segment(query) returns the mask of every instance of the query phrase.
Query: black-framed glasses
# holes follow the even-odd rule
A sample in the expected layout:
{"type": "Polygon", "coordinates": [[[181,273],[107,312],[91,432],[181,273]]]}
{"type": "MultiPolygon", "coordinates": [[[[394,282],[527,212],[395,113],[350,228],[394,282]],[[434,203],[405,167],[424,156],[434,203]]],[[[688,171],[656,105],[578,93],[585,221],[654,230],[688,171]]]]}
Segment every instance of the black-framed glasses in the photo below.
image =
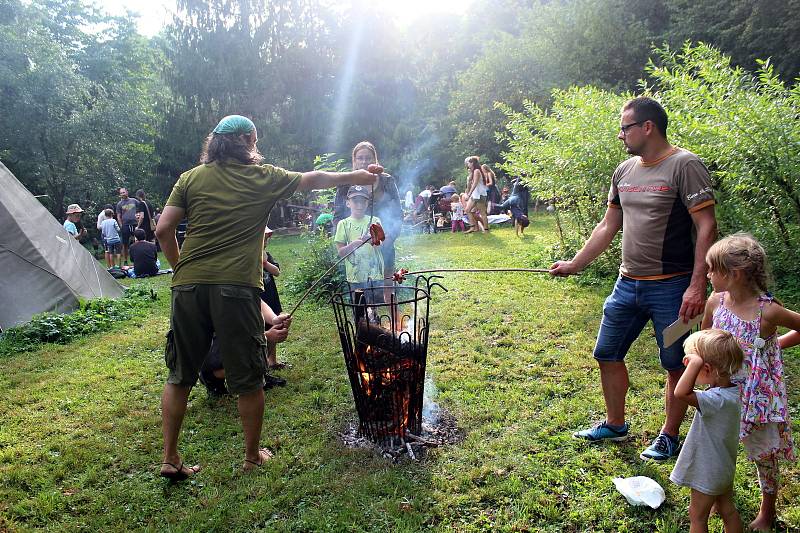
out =
{"type": "Polygon", "coordinates": [[[640,121],[620,126],[620,131],[624,137],[626,135],[628,130],[633,127],[636,126],[644,124],[648,119],[640,121]]]}

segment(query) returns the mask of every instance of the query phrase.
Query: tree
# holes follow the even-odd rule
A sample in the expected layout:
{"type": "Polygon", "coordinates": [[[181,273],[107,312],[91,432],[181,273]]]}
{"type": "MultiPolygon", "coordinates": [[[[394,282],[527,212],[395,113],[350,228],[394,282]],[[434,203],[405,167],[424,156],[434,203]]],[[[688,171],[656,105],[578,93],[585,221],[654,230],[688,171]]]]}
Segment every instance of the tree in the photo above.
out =
{"type": "Polygon", "coordinates": [[[88,204],[105,200],[114,186],[142,180],[150,173],[156,160],[152,142],[157,118],[153,111],[159,85],[153,66],[157,60],[153,49],[135,31],[131,22],[123,19],[103,19],[77,0],[63,2],[42,1],[25,4],[16,0],[10,4],[11,18],[0,24],[0,46],[5,51],[0,60],[0,91],[4,101],[15,103],[0,114],[0,156],[31,191],[48,194],[50,208],[57,217],[63,217],[65,205],[72,202],[88,204]],[[90,33],[83,28],[104,22],[108,28],[99,33],[90,33]]]}

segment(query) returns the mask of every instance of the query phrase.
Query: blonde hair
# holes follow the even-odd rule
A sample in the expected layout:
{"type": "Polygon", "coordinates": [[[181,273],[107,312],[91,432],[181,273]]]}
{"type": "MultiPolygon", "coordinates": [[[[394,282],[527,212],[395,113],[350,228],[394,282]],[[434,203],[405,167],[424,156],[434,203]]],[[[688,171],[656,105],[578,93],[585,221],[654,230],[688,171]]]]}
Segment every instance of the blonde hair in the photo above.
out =
{"type": "Polygon", "coordinates": [[[719,240],[711,246],[706,255],[706,260],[712,272],[717,272],[723,275],[729,275],[736,271],[741,271],[749,283],[757,288],[762,292],[767,292],[769,279],[768,267],[766,253],[763,247],[751,234],[739,232],[719,240]]]}
{"type": "Polygon", "coordinates": [[[355,167],[355,159],[357,152],[363,149],[367,149],[372,153],[374,160],[375,164],[379,164],[377,152],[375,146],[370,142],[366,141],[362,141],[355,145],[352,151],[352,163],[355,167]]]}
{"type": "Polygon", "coordinates": [[[458,193],[453,193],[450,199],[451,203],[460,202],[461,197],[460,196],[458,193]]]}
{"type": "Polygon", "coordinates": [[[743,364],[744,354],[736,338],[729,332],[718,329],[706,329],[694,333],[688,337],[684,343],[684,353],[693,353],[697,355],[716,370],[720,376],[730,376],[739,371],[743,364]]]}
{"type": "Polygon", "coordinates": [[[484,175],[484,177],[488,182],[488,178],[491,177],[491,180],[494,184],[496,181],[496,175],[493,171],[488,165],[489,164],[482,164],[481,169],[484,175]]]}

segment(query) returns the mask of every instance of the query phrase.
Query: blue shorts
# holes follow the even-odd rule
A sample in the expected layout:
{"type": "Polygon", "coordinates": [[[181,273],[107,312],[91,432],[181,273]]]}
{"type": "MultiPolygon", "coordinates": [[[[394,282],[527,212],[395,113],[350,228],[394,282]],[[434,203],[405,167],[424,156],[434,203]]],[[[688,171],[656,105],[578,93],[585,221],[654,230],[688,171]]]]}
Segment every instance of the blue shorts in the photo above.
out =
{"type": "Polygon", "coordinates": [[[636,340],[648,321],[652,319],[662,367],[668,371],[683,369],[683,342],[689,333],[667,348],[663,348],[663,330],[678,319],[683,295],[690,283],[691,276],[687,274],[661,280],[636,280],[622,276],[619,277],[610,296],[606,299],[603,309],[603,316],[593,356],[598,360],[608,362],[623,361],[632,343],[636,340]]]}
{"type": "Polygon", "coordinates": [[[104,239],[103,242],[105,252],[113,254],[121,254],[121,248],[122,244],[120,240],[118,240],[111,242],[108,240],[104,239]]]}

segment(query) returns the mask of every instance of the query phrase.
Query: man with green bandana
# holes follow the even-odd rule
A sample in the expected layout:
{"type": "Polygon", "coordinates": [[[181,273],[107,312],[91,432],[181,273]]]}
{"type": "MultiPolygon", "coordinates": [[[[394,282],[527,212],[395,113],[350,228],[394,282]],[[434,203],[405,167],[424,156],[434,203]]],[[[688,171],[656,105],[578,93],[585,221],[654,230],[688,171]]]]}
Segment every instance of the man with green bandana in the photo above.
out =
{"type": "MultiPolygon", "coordinates": [[[[273,455],[268,449],[259,447],[264,408],[263,377],[266,370],[264,324],[260,309],[263,239],[269,213],[276,201],[290,197],[295,191],[327,188],[345,184],[372,185],[382,169],[378,167],[345,173],[314,172],[300,173],[261,163],[262,157],[256,148],[257,132],[252,120],[238,115],[224,117],[206,139],[198,166],[182,174],[173,189],[158,223],[156,234],[166,257],[173,267],[171,328],[168,332],[165,359],[169,373],[162,397],[162,427],[164,446],[161,475],[173,480],[185,479],[200,471],[199,465],[189,467],[184,464],[178,451],[178,439],[190,392],[195,383],[214,333],[220,346],[228,390],[237,395],[245,442],[244,470],[257,468],[273,455]],[[177,244],[175,230],[184,217],[188,219],[186,238],[180,250],[177,244]]],[[[272,319],[272,328],[288,328],[290,320],[285,314],[272,319]]]]}

